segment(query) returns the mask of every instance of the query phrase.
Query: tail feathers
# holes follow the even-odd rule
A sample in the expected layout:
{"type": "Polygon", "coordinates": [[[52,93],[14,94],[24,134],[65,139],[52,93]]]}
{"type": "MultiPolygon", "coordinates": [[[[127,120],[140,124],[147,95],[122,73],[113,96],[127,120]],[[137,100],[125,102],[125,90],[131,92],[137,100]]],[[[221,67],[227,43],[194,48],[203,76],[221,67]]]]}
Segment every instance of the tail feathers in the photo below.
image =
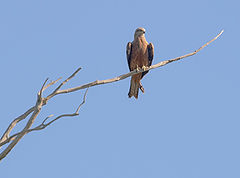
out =
{"type": "MultiPolygon", "coordinates": [[[[140,81],[133,80],[133,77],[131,80],[131,83],[128,95],[130,99],[133,95],[136,99],[138,99],[138,95],[140,86],[140,81]]],[[[143,88],[141,84],[141,86],[141,91],[143,88]]]]}

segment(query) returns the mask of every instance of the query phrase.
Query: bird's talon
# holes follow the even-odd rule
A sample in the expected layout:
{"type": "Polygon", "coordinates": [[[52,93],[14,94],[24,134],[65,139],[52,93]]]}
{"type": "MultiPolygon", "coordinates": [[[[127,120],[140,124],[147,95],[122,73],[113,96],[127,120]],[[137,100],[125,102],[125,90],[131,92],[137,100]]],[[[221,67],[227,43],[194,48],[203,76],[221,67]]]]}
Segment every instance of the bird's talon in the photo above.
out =
{"type": "Polygon", "coordinates": [[[142,67],[143,71],[145,71],[147,67],[145,66],[142,67]]]}
{"type": "Polygon", "coordinates": [[[137,64],[136,71],[138,72],[140,69],[138,65],[137,64]]]}

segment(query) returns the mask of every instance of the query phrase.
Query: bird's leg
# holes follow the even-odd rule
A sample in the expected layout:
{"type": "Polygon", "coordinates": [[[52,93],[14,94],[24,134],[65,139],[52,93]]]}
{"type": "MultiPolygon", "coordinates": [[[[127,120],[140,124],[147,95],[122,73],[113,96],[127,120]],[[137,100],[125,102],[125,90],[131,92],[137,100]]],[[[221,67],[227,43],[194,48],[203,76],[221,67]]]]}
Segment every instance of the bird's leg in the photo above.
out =
{"type": "Polygon", "coordinates": [[[142,83],[141,85],[141,80],[140,83],[140,89],[142,92],[143,93],[144,93],[144,89],[142,83]]]}

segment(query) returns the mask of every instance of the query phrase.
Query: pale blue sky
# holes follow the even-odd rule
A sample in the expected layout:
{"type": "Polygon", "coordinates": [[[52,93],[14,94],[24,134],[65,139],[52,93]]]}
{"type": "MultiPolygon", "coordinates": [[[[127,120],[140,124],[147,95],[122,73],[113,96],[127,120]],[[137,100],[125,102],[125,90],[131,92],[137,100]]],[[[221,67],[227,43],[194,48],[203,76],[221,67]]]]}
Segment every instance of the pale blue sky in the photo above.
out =
{"type": "MultiPolygon", "coordinates": [[[[145,27],[147,40],[155,45],[154,64],[163,60],[186,54],[195,50],[218,34],[224,28],[224,33],[220,38],[196,55],[149,72],[142,82],[145,88],[145,94],[140,94],[138,100],[128,98],[129,78],[119,82],[90,88],[87,97],[86,104],[81,108],[79,117],[62,119],[44,130],[27,135],[0,164],[0,177],[5,178],[21,177],[28,178],[56,177],[61,178],[147,178],[215,178],[240,178],[240,157],[239,128],[240,122],[239,105],[240,97],[239,68],[240,64],[239,53],[239,31],[240,3],[236,0],[182,0],[156,1],[158,0],[138,1],[121,0],[117,1],[45,0],[38,1],[26,0],[0,1],[0,43],[1,107],[0,132],[3,133],[11,121],[35,104],[36,95],[44,80],[48,77],[53,80],[59,77],[66,78],[80,66],[84,69],[63,88],[73,87],[96,80],[107,79],[128,72],[125,51],[127,42],[132,41],[134,30],[138,27],[145,27]]],[[[72,113],[82,100],[84,90],[79,92],[58,96],[49,102],[37,119],[36,124],[50,114],[72,113]]]]}

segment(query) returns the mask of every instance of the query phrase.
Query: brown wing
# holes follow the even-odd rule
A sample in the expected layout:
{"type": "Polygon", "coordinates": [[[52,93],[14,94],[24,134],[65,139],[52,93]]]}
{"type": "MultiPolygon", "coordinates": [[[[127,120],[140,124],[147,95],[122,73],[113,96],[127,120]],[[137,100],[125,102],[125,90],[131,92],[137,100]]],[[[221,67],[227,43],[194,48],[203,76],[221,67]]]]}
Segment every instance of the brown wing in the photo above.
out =
{"type": "MultiPolygon", "coordinates": [[[[152,64],[153,59],[154,55],[154,47],[152,43],[149,43],[147,47],[148,53],[148,66],[147,67],[151,66],[152,64]]],[[[144,75],[145,75],[150,71],[147,71],[142,73],[142,79],[144,75]]]]}
{"type": "Polygon", "coordinates": [[[148,54],[149,66],[153,65],[152,64],[153,59],[154,55],[154,47],[152,43],[149,43],[147,47],[148,51],[148,54]]]}
{"type": "Polygon", "coordinates": [[[127,59],[129,70],[131,71],[130,63],[131,61],[132,47],[132,43],[130,42],[128,42],[126,49],[127,59]]]}

